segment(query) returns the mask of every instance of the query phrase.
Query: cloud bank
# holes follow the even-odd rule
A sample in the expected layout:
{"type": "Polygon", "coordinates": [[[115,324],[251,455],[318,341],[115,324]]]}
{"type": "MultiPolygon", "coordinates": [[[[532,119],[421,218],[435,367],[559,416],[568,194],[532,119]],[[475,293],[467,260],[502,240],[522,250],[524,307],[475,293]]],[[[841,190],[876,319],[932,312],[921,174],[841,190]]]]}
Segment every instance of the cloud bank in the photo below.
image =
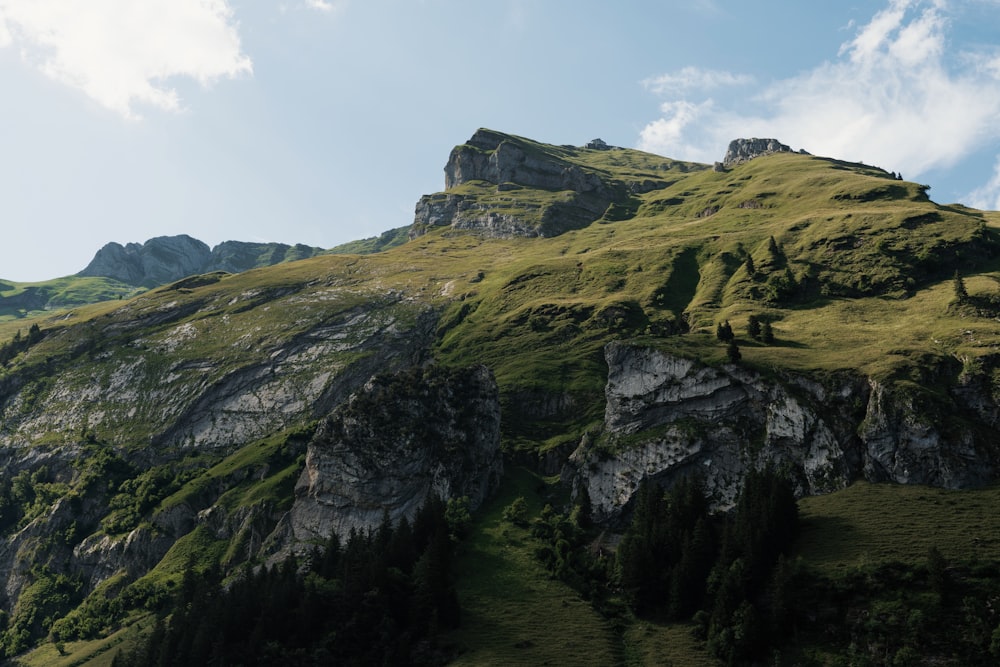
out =
{"type": "Polygon", "coordinates": [[[127,118],[138,118],[134,106],[145,105],[168,111],[181,110],[179,94],[167,83],[173,77],[189,77],[206,87],[220,78],[230,78],[252,73],[252,63],[242,50],[232,11],[225,0],[89,0],[82,2],[63,0],[0,0],[0,47],[17,47],[26,61],[54,80],[80,90],[97,103],[127,118]]]}
{"type": "MultiPolygon", "coordinates": [[[[721,159],[729,140],[740,136],[768,136],[819,155],[862,161],[905,173],[907,178],[915,178],[933,168],[946,168],[1000,136],[1000,57],[995,53],[949,53],[947,4],[942,1],[892,0],[840,48],[836,57],[798,76],[761,85],[753,93],[737,99],[733,94],[752,81],[743,75],[723,72],[700,72],[690,67],[645,81],[646,88],[667,98],[661,105],[661,117],[647,124],[641,132],[638,147],[679,158],[709,162],[721,159]],[[715,89],[731,95],[729,105],[706,95],[715,89]]],[[[979,191],[979,200],[996,202],[1000,191],[1000,161],[996,179],[979,191]]]]}

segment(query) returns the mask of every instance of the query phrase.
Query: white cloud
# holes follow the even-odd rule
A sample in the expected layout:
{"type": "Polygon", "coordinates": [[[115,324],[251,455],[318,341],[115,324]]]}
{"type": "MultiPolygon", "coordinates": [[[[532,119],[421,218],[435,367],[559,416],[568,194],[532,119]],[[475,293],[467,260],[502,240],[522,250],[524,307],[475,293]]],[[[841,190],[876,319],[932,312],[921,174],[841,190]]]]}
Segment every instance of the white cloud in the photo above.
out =
{"type": "Polygon", "coordinates": [[[995,165],[993,177],[989,182],[973,191],[967,197],[968,205],[974,208],[986,210],[1000,210],[1000,157],[998,157],[995,165]]]}
{"type": "Polygon", "coordinates": [[[717,70],[709,70],[688,66],[676,72],[664,74],[644,80],[642,84],[648,89],[657,94],[684,92],[691,90],[708,90],[725,86],[748,85],[755,81],[752,76],[717,70]]]}
{"type": "Polygon", "coordinates": [[[702,162],[713,162],[712,154],[705,152],[703,147],[691,142],[687,136],[692,125],[696,125],[701,118],[712,116],[714,103],[710,100],[697,104],[682,100],[677,102],[667,102],[660,106],[663,117],[650,123],[641,131],[639,145],[643,150],[654,151],[657,147],[668,146],[672,148],[671,156],[702,162]]]}
{"type": "Polygon", "coordinates": [[[135,118],[134,105],[147,105],[170,111],[182,108],[178,94],[167,82],[171,77],[190,77],[206,87],[219,78],[251,74],[251,60],[242,53],[239,36],[226,0],[91,0],[82,3],[65,0],[0,0],[0,46],[4,46],[4,32],[8,37],[7,45],[19,46],[24,59],[55,80],[78,89],[103,106],[129,118],[135,118]]]}
{"type": "MultiPolygon", "coordinates": [[[[742,98],[730,107],[717,98],[706,108],[679,95],[669,101],[664,117],[649,123],[640,135],[639,148],[684,159],[720,159],[731,138],[767,135],[812,153],[865,162],[904,172],[911,179],[932,168],[949,167],[990,140],[1000,139],[1000,79],[1000,61],[995,54],[971,59],[946,53],[948,22],[945,3],[914,0],[893,0],[841,47],[838,57],[800,75],[766,85],[751,99],[742,98]],[[677,116],[681,102],[701,110],[696,118],[677,116]],[[665,126],[680,128],[671,133],[659,131],[665,126]]],[[[664,80],[686,80],[683,69],[664,80]]],[[[664,88],[664,92],[686,92],[677,88],[664,88]]]]}
{"type": "Polygon", "coordinates": [[[344,0],[306,0],[305,4],[308,8],[317,10],[326,13],[340,13],[345,7],[348,1],[344,0]]]}

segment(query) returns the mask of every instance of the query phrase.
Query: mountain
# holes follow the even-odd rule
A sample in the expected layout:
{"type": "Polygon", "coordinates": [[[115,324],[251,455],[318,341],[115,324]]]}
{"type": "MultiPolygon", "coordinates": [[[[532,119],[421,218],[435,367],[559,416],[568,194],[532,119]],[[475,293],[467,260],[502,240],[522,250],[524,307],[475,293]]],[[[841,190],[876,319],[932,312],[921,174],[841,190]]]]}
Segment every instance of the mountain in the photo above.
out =
{"type": "Polygon", "coordinates": [[[277,243],[255,243],[227,241],[211,249],[204,243],[185,234],[171,237],[156,237],[142,244],[130,243],[124,246],[113,242],[107,244],[98,251],[87,267],[76,275],[83,277],[107,277],[132,286],[155,287],[195,274],[223,271],[234,273],[309,257],[324,253],[323,249],[297,244],[293,246],[277,243]]]}
{"type": "MultiPolygon", "coordinates": [[[[452,515],[481,512],[468,547],[458,547],[459,599],[469,612],[453,641],[462,644],[458,663],[624,662],[616,643],[660,641],[612,602],[597,614],[568,585],[583,554],[606,559],[632,519],[644,478],[671,490],[699,476],[716,517],[736,507],[748,477],[758,470],[782,470],[797,498],[848,493],[859,480],[964,489],[995,482],[1000,461],[1000,403],[998,214],[932,202],[926,187],[879,168],[796,152],[775,140],[738,140],[717,166],[688,163],[593,141],[585,147],[555,146],[484,129],[452,151],[445,168],[445,191],[420,198],[404,244],[395,230],[369,254],[324,254],[285,262],[299,251],[241,244],[214,249],[186,236],[102,249],[86,271],[112,273],[132,284],[177,278],[125,301],[97,304],[9,325],[0,356],[0,570],[4,577],[0,647],[12,656],[45,639],[135,643],[150,611],[162,611],[193,570],[232,578],[292,555],[308,563],[322,542],[412,520],[431,491],[450,503],[452,515]],[[526,630],[506,596],[516,590],[545,618],[570,618],[601,646],[526,630]],[[574,536],[558,519],[574,498],[586,504],[599,530],[574,536]],[[505,573],[505,587],[483,579],[493,571],[505,573]],[[232,272],[252,261],[268,265],[256,271],[232,272]],[[519,525],[520,505],[537,530],[519,525]],[[491,635],[507,642],[497,657],[491,635]]],[[[1000,544],[966,534],[936,546],[956,561],[973,548],[981,562],[1000,563],[1000,544]]],[[[992,514],[976,507],[967,511],[989,535],[992,514]]],[[[586,593],[596,605],[608,587],[595,585],[586,593]]]]}
{"type": "Polygon", "coordinates": [[[211,249],[204,243],[185,235],[153,238],[142,244],[132,243],[125,245],[109,243],[99,250],[85,269],[75,275],[34,283],[0,283],[0,317],[19,320],[44,311],[57,311],[132,296],[146,289],[166,284],[193,275],[218,271],[234,273],[324,254],[325,250],[300,244],[292,246],[278,243],[257,243],[226,241],[211,249]]]}

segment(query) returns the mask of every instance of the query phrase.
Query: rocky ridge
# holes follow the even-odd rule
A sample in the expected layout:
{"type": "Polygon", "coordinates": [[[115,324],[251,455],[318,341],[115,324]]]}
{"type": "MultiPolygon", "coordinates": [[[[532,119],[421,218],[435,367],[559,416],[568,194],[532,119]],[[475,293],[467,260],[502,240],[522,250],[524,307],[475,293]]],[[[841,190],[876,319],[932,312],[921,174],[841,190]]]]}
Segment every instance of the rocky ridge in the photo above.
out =
{"type": "MultiPolygon", "coordinates": [[[[603,216],[613,204],[622,204],[629,199],[629,186],[554,154],[539,150],[526,140],[481,128],[466,143],[453,148],[445,168],[445,192],[422,197],[417,203],[410,235],[412,239],[437,226],[450,226],[456,229],[471,230],[489,237],[502,238],[521,236],[553,236],[588,225],[603,216]],[[560,194],[543,202],[523,201],[512,194],[525,188],[560,194]],[[483,194],[450,191],[471,184],[480,184],[483,194]]],[[[591,142],[584,150],[605,151],[613,149],[602,142],[591,142]]],[[[649,181],[645,187],[657,187],[657,182],[649,181]]]]}
{"type": "Polygon", "coordinates": [[[748,139],[740,138],[730,142],[722,162],[724,168],[730,168],[749,161],[758,157],[781,152],[792,152],[791,148],[776,139],[764,138],[752,138],[748,139]]]}
{"type": "Polygon", "coordinates": [[[203,242],[186,235],[155,237],[142,244],[136,243],[121,244],[114,242],[108,243],[98,251],[87,267],[76,275],[83,277],[91,276],[108,277],[133,286],[152,287],[165,284],[193,275],[218,271],[236,273],[251,269],[314,256],[323,252],[323,249],[297,244],[293,246],[277,243],[258,243],[227,241],[211,248],[203,242]]]}
{"type": "Polygon", "coordinates": [[[844,372],[823,382],[786,372],[771,378],[738,365],[711,366],[644,346],[614,341],[605,348],[609,370],[603,431],[584,438],[563,472],[563,478],[587,489],[599,520],[615,520],[626,507],[644,477],[651,477],[668,487],[680,476],[695,474],[702,478],[717,507],[731,507],[747,469],[768,466],[791,472],[800,495],[824,494],[844,487],[857,479],[958,488],[981,485],[995,478],[1000,465],[1000,448],[974,424],[987,420],[993,430],[998,427],[996,399],[964,388],[953,393],[953,415],[931,414],[912,395],[875,380],[844,372]],[[976,421],[961,422],[960,415],[973,417],[976,421]]]}

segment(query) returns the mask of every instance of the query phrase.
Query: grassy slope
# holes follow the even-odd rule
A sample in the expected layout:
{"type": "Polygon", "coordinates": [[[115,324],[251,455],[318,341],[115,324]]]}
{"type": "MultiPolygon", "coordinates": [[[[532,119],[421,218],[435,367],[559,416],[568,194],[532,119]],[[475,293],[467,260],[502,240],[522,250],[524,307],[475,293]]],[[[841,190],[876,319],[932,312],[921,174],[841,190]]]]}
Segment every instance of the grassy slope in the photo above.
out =
{"type": "MultiPolygon", "coordinates": [[[[996,328],[987,320],[969,320],[948,313],[951,273],[946,265],[935,275],[926,254],[947,262],[953,245],[974,245],[986,223],[996,224],[996,216],[926,202],[918,185],[888,179],[870,167],[854,167],[797,154],[764,157],[725,173],[657,171],[655,159],[668,166],[673,162],[633,151],[576,151],[578,161],[586,157],[597,170],[619,159],[617,176],[639,172],[677,179],[668,188],[647,193],[635,219],[592,226],[553,238],[488,240],[440,229],[404,245],[371,256],[323,256],[229,277],[194,290],[155,291],[139,299],[150,310],[197,299],[204,306],[253,290],[296,290],[298,298],[276,301],[282,309],[321,296],[324,279],[373,295],[393,288],[449,306],[441,330],[440,357],[448,363],[487,362],[505,387],[559,389],[589,394],[603,390],[601,347],[609,338],[641,333],[647,325],[666,325],[686,316],[696,335],[664,341],[666,345],[695,354],[714,355],[714,324],[728,318],[739,333],[751,311],[771,318],[781,346],[750,350],[751,361],[809,369],[854,368],[877,373],[893,367],[893,348],[906,357],[985,353],[996,343],[996,328]],[[766,247],[772,236],[787,256],[781,263],[822,292],[806,304],[774,304],[753,296],[780,267],[770,265],[766,247]],[[749,280],[741,266],[747,252],[753,255],[762,280],[749,280]],[[835,295],[853,288],[874,294],[860,299],[835,295]],[[718,212],[706,218],[697,217],[700,211],[717,206],[718,212]],[[752,200],[764,208],[738,208],[752,200]],[[859,275],[868,276],[868,287],[857,284],[859,275]],[[869,199],[887,189],[884,199],[869,199]]],[[[970,255],[962,266],[971,294],[996,292],[1000,265],[970,255]]],[[[42,318],[42,328],[82,320],[112,306],[77,310],[70,319],[42,318]]],[[[32,319],[0,327],[0,336],[30,326],[32,319]]],[[[219,331],[218,345],[212,355],[233,341],[226,331],[219,331]]],[[[137,315],[138,305],[121,316],[137,315]]]]}
{"type": "Polygon", "coordinates": [[[479,513],[472,534],[459,550],[458,589],[462,610],[462,627],[449,638],[463,652],[453,665],[539,665],[546,664],[607,665],[620,663],[620,657],[615,636],[588,604],[564,584],[551,578],[534,555],[535,545],[527,530],[501,520],[502,509],[520,495],[526,498],[532,515],[538,514],[544,501],[536,489],[546,486],[541,479],[521,468],[508,473],[501,492],[479,513]]]}
{"type": "MultiPolygon", "coordinates": [[[[27,283],[16,283],[0,280],[0,325],[17,322],[26,318],[43,316],[46,311],[63,310],[95,303],[129,297],[141,292],[143,288],[137,288],[105,277],[86,277],[68,276],[46,281],[27,283]]],[[[26,329],[28,325],[20,325],[26,329]]]]}
{"type": "Polygon", "coordinates": [[[922,564],[930,547],[935,546],[946,559],[953,561],[1000,561],[1000,488],[953,491],[932,488],[859,482],[842,491],[831,495],[805,498],[800,501],[803,530],[798,552],[806,561],[823,573],[832,575],[864,564],[896,561],[913,565],[922,564]]]}

